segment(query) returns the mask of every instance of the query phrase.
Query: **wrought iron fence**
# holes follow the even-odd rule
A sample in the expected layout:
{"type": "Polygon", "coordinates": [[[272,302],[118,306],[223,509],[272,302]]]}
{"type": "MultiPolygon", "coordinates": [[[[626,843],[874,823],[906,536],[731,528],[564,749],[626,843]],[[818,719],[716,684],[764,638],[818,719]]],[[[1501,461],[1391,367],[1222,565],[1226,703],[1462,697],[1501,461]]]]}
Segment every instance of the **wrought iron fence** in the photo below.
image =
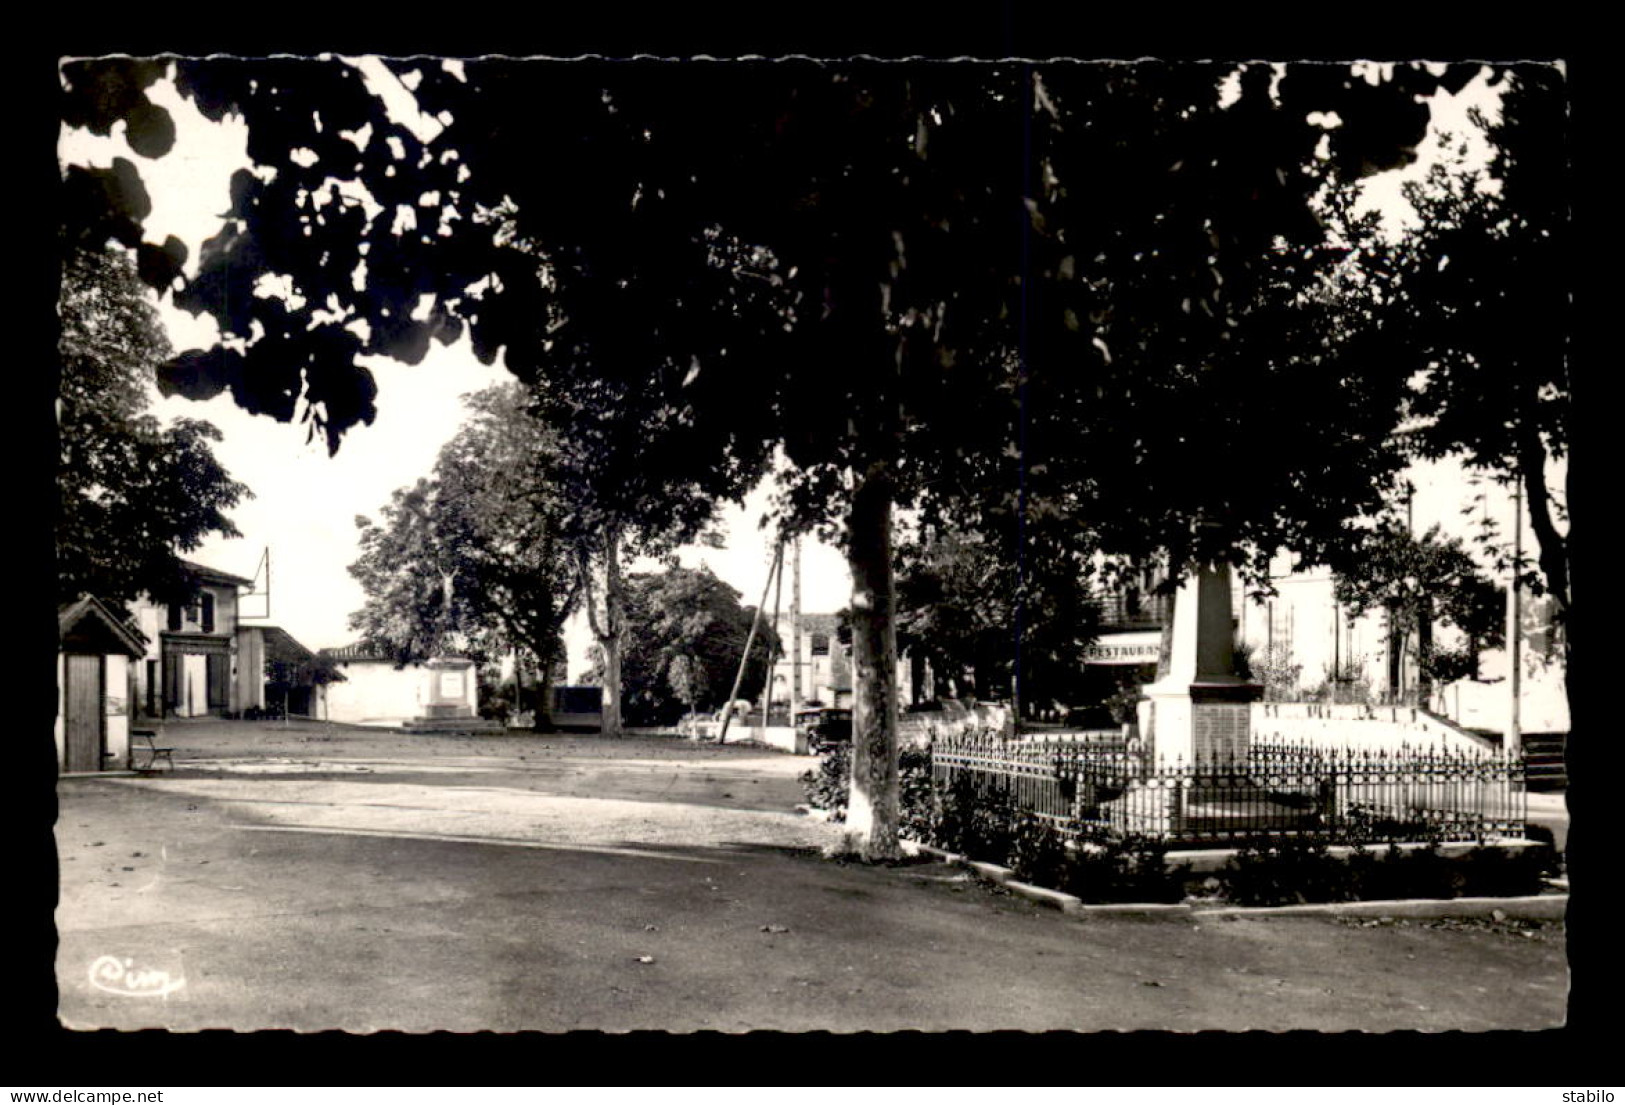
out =
{"type": "Polygon", "coordinates": [[[1499,755],[1431,747],[1405,747],[1391,751],[1350,750],[1305,743],[1254,743],[1243,758],[1156,763],[1136,750],[1113,750],[1085,741],[1020,742],[990,737],[968,737],[936,743],[932,749],[933,782],[944,795],[964,779],[981,793],[1003,789],[1017,809],[1047,819],[1070,834],[1099,832],[1146,835],[1186,844],[1220,844],[1267,835],[1312,835],[1336,843],[1393,840],[1482,840],[1523,835],[1526,808],[1522,762],[1499,755]]]}

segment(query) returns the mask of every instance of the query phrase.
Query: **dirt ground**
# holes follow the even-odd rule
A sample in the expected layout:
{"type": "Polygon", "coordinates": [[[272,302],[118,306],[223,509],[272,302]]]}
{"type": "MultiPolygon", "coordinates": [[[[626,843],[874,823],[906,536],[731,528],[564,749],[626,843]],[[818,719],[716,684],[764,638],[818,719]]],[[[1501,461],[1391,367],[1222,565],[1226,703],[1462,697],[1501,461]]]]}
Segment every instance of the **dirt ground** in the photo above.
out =
{"type": "Polygon", "coordinates": [[[315,725],[192,722],[167,727],[178,770],[155,777],[66,778],[59,787],[59,1016],[67,1027],[398,1030],[805,1030],[1422,1029],[1547,1028],[1563,1023],[1567,984],[1563,925],[1276,918],[1159,920],[1071,917],[989,888],[935,863],[866,868],[821,857],[840,830],[796,813],[807,757],[660,737],[410,736],[315,725]]]}

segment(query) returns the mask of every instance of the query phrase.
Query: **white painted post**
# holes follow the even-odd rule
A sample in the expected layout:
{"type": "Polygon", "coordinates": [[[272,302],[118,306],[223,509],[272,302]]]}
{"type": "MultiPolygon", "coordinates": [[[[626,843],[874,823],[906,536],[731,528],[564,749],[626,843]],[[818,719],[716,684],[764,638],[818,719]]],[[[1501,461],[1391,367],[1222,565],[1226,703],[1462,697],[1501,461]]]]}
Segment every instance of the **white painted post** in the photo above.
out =
{"type": "Polygon", "coordinates": [[[1513,483],[1513,530],[1514,550],[1512,570],[1508,588],[1507,649],[1509,664],[1509,713],[1504,742],[1506,756],[1516,758],[1522,756],[1521,741],[1521,590],[1519,582],[1523,526],[1521,484],[1513,483]]]}

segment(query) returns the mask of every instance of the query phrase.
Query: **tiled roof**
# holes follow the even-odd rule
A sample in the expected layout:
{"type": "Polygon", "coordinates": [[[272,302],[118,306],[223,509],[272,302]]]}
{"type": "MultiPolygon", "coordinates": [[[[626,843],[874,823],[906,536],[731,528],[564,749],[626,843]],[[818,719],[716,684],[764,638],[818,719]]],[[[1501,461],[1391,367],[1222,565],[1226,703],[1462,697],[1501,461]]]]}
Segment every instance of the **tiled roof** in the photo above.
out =
{"type": "Polygon", "coordinates": [[[253,587],[253,580],[222,571],[193,561],[182,559],[181,563],[190,572],[198,576],[202,582],[210,584],[249,587],[253,587]]]}
{"type": "Polygon", "coordinates": [[[59,638],[64,638],[87,618],[98,623],[133,656],[140,657],[146,650],[146,638],[140,631],[124,622],[104,604],[92,595],[83,595],[74,602],[59,608],[59,638]]]}
{"type": "MultiPolygon", "coordinates": [[[[833,613],[810,613],[803,611],[800,617],[801,629],[803,633],[820,632],[834,635],[838,627],[838,615],[833,613]]],[[[787,611],[782,611],[779,618],[780,632],[788,635],[791,623],[791,614],[787,611]]]]}
{"type": "Polygon", "coordinates": [[[379,648],[370,645],[363,640],[348,645],[318,650],[317,656],[340,662],[386,662],[403,666],[407,664],[440,667],[473,664],[468,658],[454,655],[440,655],[428,658],[403,661],[379,648]]]}
{"type": "Polygon", "coordinates": [[[263,626],[262,631],[267,659],[291,663],[302,663],[313,659],[315,654],[278,626],[263,626]]]}
{"type": "Polygon", "coordinates": [[[337,661],[381,661],[394,662],[395,658],[385,654],[382,650],[372,647],[364,640],[347,645],[319,650],[318,655],[337,661]]]}

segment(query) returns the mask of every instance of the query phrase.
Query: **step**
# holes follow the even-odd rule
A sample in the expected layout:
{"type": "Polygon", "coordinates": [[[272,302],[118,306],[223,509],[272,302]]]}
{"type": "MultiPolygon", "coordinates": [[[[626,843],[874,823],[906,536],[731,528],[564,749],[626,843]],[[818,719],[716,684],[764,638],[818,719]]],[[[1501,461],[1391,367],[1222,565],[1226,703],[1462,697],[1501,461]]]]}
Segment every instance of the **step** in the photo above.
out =
{"type": "Polygon", "coordinates": [[[402,723],[400,728],[401,732],[417,734],[505,732],[507,727],[503,722],[497,720],[476,718],[438,718],[436,719],[418,719],[402,723]]]}

